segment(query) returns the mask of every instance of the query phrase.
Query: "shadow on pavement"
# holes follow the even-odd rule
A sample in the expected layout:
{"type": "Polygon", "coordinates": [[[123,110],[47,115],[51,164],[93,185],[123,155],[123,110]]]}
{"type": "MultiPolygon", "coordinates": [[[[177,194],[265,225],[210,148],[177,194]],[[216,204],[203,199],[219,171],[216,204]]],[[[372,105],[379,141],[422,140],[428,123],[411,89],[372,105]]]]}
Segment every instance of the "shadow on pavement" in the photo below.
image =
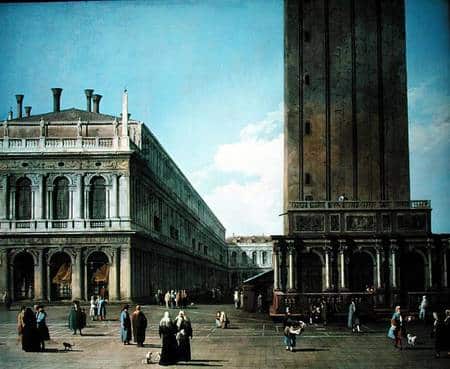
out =
{"type": "Polygon", "coordinates": [[[144,344],[144,348],[162,348],[162,346],[158,344],[144,344]]]}
{"type": "Polygon", "coordinates": [[[301,348],[297,349],[293,349],[293,352],[312,352],[325,351],[329,351],[329,349],[319,348],[301,348]]]}
{"type": "Polygon", "coordinates": [[[56,349],[50,348],[52,349],[45,349],[44,353],[62,353],[79,352],[83,352],[83,350],[79,350],[73,349],[72,350],[56,349]]]}
{"type": "Polygon", "coordinates": [[[107,334],[103,334],[89,333],[83,333],[82,336],[92,337],[107,336],[107,334]]]}

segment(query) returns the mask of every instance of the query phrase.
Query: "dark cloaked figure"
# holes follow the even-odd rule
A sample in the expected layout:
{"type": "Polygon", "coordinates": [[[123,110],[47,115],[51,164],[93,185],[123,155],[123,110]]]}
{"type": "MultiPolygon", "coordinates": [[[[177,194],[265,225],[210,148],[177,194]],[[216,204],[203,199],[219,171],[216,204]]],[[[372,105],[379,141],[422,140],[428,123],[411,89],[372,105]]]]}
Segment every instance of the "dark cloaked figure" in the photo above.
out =
{"type": "Polygon", "coordinates": [[[182,310],[180,312],[176,321],[177,334],[176,337],[178,345],[178,361],[191,361],[191,355],[190,338],[192,338],[192,328],[191,324],[189,320],[182,310]]]}
{"type": "Polygon", "coordinates": [[[120,316],[120,328],[121,340],[124,344],[125,345],[129,345],[131,338],[131,320],[128,311],[129,305],[125,305],[122,310],[120,316]]]}
{"type": "Polygon", "coordinates": [[[434,320],[433,324],[432,337],[434,338],[435,354],[436,358],[440,358],[440,352],[445,351],[449,349],[448,336],[446,329],[446,325],[443,320],[441,314],[437,313],[438,312],[433,312],[433,316],[434,320]]]}
{"type": "Polygon", "coordinates": [[[177,342],[175,337],[176,329],[173,323],[170,318],[169,314],[166,310],[163,317],[160,322],[159,327],[159,335],[162,340],[162,346],[160,358],[159,365],[168,365],[175,364],[177,360],[177,342]]]}
{"type": "Polygon", "coordinates": [[[78,301],[74,301],[71,310],[70,310],[68,319],[69,329],[72,330],[74,335],[76,335],[77,329],[80,333],[81,336],[82,334],[82,330],[84,327],[83,321],[84,321],[82,312],[78,301]]]}
{"type": "Polygon", "coordinates": [[[138,347],[143,347],[143,344],[145,340],[145,333],[147,326],[147,319],[143,312],[141,310],[141,306],[137,304],[136,308],[131,317],[133,336],[134,341],[136,342],[138,347]]]}
{"type": "Polygon", "coordinates": [[[23,315],[22,324],[23,324],[22,329],[22,349],[27,352],[36,352],[40,351],[41,347],[41,342],[39,332],[37,328],[36,317],[34,313],[31,308],[26,308],[23,315]]]}

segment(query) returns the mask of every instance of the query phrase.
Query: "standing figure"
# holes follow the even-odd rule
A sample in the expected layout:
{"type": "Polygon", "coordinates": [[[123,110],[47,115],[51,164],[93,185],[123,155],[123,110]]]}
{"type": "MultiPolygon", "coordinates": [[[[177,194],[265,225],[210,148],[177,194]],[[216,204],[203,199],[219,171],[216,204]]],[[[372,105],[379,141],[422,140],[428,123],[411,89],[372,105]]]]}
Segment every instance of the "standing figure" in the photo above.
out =
{"type": "Polygon", "coordinates": [[[26,307],[25,305],[22,305],[20,310],[17,316],[17,328],[18,338],[21,342],[23,333],[24,324],[23,320],[26,307]]]}
{"type": "Polygon", "coordinates": [[[171,307],[173,310],[176,306],[176,292],[173,290],[171,290],[170,297],[171,307]]]}
{"type": "Polygon", "coordinates": [[[244,294],[242,290],[240,293],[240,299],[239,304],[241,309],[244,309],[244,294]]]}
{"type": "Polygon", "coordinates": [[[327,304],[325,299],[322,299],[320,304],[320,308],[322,324],[325,326],[327,325],[327,304]]]}
{"type": "Polygon", "coordinates": [[[301,334],[306,326],[306,323],[302,322],[303,321],[298,322],[298,326],[294,326],[294,324],[292,321],[288,321],[288,323],[284,329],[284,341],[286,348],[286,350],[293,351],[296,345],[296,340],[297,336],[301,334]]]}
{"type": "Polygon", "coordinates": [[[130,317],[128,312],[129,304],[128,306],[127,304],[123,306],[120,316],[120,330],[121,340],[125,346],[130,344],[131,336],[131,322],[130,317]]]}
{"type": "Polygon", "coordinates": [[[95,295],[93,295],[92,297],[91,295],[90,305],[89,316],[90,316],[92,321],[96,320],[97,318],[97,301],[95,295]]]}
{"type": "Polygon", "coordinates": [[[448,347],[448,344],[446,343],[445,326],[444,322],[438,312],[433,312],[433,317],[434,319],[432,332],[432,336],[434,339],[435,355],[436,359],[440,357],[440,352],[444,350],[448,347]]]}
{"type": "Polygon", "coordinates": [[[176,335],[178,346],[178,361],[190,361],[191,357],[190,338],[192,338],[192,328],[191,324],[189,320],[183,311],[180,311],[177,317],[176,322],[177,335],[176,335]]]}
{"type": "Polygon", "coordinates": [[[400,306],[396,306],[395,311],[391,319],[391,326],[388,332],[388,337],[394,340],[394,347],[398,348],[402,351],[402,336],[403,332],[402,331],[403,319],[401,315],[400,306]]]}
{"type": "Polygon", "coordinates": [[[34,313],[31,308],[26,308],[23,315],[22,322],[23,326],[22,327],[22,349],[27,352],[37,352],[41,349],[39,332],[37,328],[36,317],[34,313]]]}
{"type": "Polygon", "coordinates": [[[347,326],[348,328],[353,330],[354,328],[355,313],[356,309],[356,305],[354,299],[352,298],[349,306],[348,313],[348,317],[347,326]]]}
{"type": "Polygon", "coordinates": [[[45,351],[45,341],[49,341],[50,339],[48,327],[46,323],[47,314],[44,310],[44,306],[40,305],[38,307],[38,312],[36,317],[37,327],[40,339],[40,347],[41,351],[45,351]]]}
{"type": "Polygon", "coordinates": [[[9,311],[11,304],[11,298],[10,298],[7,290],[5,290],[2,297],[3,303],[7,311],[8,309],[9,311]]]}
{"type": "Polygon", "coordinates": [[[215,324],[216,328],[220,328],[221,326],[220,320],[221,314],[221,312],[219,311],[216,312],[215,320],[215,324]]]}
{"type": "Polygon", "coordinates": [[[175,328],[168,311],[165,311],[164,315],[159,324],[159,335],[162,340],[162,346],[160,358],[159,365],[170,365],[176,363],[177,351],[177,344],[175,336],[175,328]]]}
{"type": "Polygon", "coordinates": [[[225,312],[223,310],[220,314],[220,325],[222,329],[228,328],[228,327],[230,324],[230,322],[225,312]]]}
{"type": "Polygon", "coordinates": [[[169,291],[167,291],[164,297],[165,304],[167,309],[169,309],[170,299],[171,301],[171,295],[169,291]]]}
{"type": "Polygon", "coordinates": [[[137,305],[134,312],[132,314],[131,319],[133,331],[133,338],[135,342],[136,342],[138,347],[144,347],[143,342],[144,344],[145,338],[145,333],[147,326],[147,319],[143,312],[141,310],[141,306],[137,305]]]}
{"type": "Polygon", "coordinates": [[[422,298],[422,300],[419,306],[419,319],[425,321],[426,317],[426,311],[428,307],[428,302],[426,297],[425,294],[422,298]]]}
{"type": "Polygon", "coordinates": [[[69,327],[69,329],[73,331],[73,335],[76,335],[77,330],[79,330],[80,334],[81,335],[82,335],[83,321],[82,312],[78,301],[73,301],[73,304],[69,313],[68,321],[69,327]]]}
{"type": "Polygon", "coordinates": [[[175,304],[176,308],[179,308],[181,305],[181,292],[180,290],[176,292],[175,299],[175,304]]]}
{"type": "Polygon", "coordinates": [[[234,304],[236,309],[240,308],[239,307],[239,291],[237,290],[235,290],[233,296],[234,304]]]}
{"type": "Polygon", "coordinates": [[[106,320],[106,306],[107,300],[101,295],[100,295],[97,302],[98,315],[100,320],[106,320]]]}
{"type": "Polygon", "coordinates": [[[263,298],[261,293],[259,293],[257,297],[257,311],[259,312],[263,312],[263,298]]]}

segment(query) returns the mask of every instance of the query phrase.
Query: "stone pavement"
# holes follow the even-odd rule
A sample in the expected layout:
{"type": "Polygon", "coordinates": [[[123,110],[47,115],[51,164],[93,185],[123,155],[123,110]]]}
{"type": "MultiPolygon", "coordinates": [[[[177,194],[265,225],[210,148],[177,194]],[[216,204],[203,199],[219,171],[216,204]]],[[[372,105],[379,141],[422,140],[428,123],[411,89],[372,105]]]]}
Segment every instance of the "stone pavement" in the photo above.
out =
{"type": "MultiPolygon", "coordinates": [[[[282,326],[274,323],[262,314],[253,314],[237,311],[230,305],[201,305],[185,310],[193,323],[194,337],[191,344],[193,361],[186,363],[181,363],[171,367],[186,368],[213,367],[249,369],[340,368],[372,368],[376,369],[399,368],[450,368],[450,358],[435,359],[432,343],[429,337],[429,327],[413,326],[409,329],[417,334],[419,342],[415,348],[408,347],[402,351],[395,350],[386,335],[388,323],[374,323],[363,326],[364,333],[356,336],[343,327],[336,324],[328,327],[309,327],[298,341],[296,353],[285,351],[282,341],[282,326]],[[215,310],[223,310],[228,311],[232,329],[221,330],[214,327],[215,310]]],[[[157,368],[157,364],[148,365],[141,362],[148,351],[156,352],[160,350],[160,342],[157,330],[158,323],[165,309],[154,306],[144,306],[144,311],[149,319],[150,323],[144,348],[138,348],[134,345],[125,346],[120,343],[118,322],[119,306],[108,306],[108,320],[103,322],[90,322],[83,336],[73,336],[66,326],[66,317],[69,306],[50,306],[46,308],[52,341],[47,342],[47,353],[26,353],[22,351],[16,335],[16,322],[17,306],[13,312],[0,311],[0,367],[4,369],[16,368],[33,369],[50,369],[157,368]],[[73,351],[64,352],[62,342],[74,343],[73,351]]],[[[173,310],[170,315],[175,315],[177,311],[173,310]]]]}

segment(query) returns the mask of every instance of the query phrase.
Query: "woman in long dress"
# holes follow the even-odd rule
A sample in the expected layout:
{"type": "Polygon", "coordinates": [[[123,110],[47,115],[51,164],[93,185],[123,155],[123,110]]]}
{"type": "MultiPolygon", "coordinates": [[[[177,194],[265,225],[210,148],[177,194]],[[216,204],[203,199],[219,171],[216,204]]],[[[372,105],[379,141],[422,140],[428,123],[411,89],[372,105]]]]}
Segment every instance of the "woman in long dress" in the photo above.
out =
{"type": "Polygon", "coordinates": [[[137,344],[138,347],[144,347],[143,342],[144,344],[145,338],[145,331],[147,327],[147,320],[144,314],[141,310],[141,306],[137,305],[135,310],[132,314],[131,319],[133,331],[133,336],[134,340],[137,344]]]}
{"type": "Polygon", "coordinates": [[[128,311],[129,305],[124,305],[120,315],[120,329],[121,341],[122,341],[124,345],[129,345],[131,338],[131,322],[130,317],[128,311]]]}
{"type": "Polygon", "coordinates": [[[174,325],[171,319],[168,311],[166,311],[163,317],[160,322],[159,327],[159,335],[162,340],[162,347],[159,364],[162,365],[168,365],[175,364],[177,360],[177,344],[175,336],[176,330],[174,325]]]}
{"type": "Polygon", "coordinates": [[[402,331],[403,319],[401,315],[400,308],[400,306],[396,306],[395,311],[391,319],[391,326],[388,332],[388,337],[394,340],[394,345],[396,348],[400,348],[401,351],[402,349],[402,331]]]}
{"type": "Polygon", "coordinates": [[[177,317],[176,321],[177,335],[176,335],[178,346],[178,360],[183,361],[191,361],[191,355],[190,338],[192,338],[192,328],[191,324],[189,320],[183,311],[180,311],[177,317]]]}
{"type": "Polygon", "coordinates": [[[41,350],[40,341],[40,337],[39,332],[37,328],[36,318],[35,314],[29,306],[24,312],[22,322],[23,326],[22,327],[22,349],[27,352],[37,352],[41,350]]]}

